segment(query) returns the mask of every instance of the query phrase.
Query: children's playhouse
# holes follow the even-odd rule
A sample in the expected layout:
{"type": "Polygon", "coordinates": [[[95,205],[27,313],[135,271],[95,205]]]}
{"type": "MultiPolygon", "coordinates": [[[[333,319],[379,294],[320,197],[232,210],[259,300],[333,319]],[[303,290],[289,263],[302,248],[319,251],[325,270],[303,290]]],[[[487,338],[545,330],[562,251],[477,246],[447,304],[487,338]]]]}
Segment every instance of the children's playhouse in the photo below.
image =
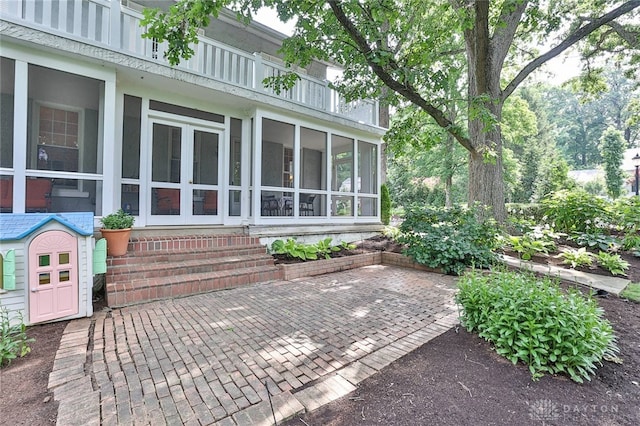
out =
{"type": "Polygon", "coordinates": [[[32,324],[83,317],[92,315],[93,255],[93,213],[64,213],[52,214],[46,213],[0,214],[0,254],[2,258],[2,279],[0,283],[0,305],[9,311],[10,317],[15,320],[21,316],[25,324],[32,324]]]}

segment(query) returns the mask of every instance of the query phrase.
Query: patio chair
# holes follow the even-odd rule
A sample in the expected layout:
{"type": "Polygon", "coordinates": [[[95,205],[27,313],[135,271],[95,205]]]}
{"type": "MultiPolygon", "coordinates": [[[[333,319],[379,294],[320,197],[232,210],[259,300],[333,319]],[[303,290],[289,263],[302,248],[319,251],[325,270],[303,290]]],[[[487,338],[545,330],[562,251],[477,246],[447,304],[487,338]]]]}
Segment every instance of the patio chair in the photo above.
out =
{"type": "Polygon", "coordinates": [[[51,207],[51,193],[53,184],[50,179],[42,178],[28,178],[26,181],[26,191],[25,212],[48,212],[51,207]]]}
{"type": "Polygon", "coordinates": [[[300,194],[300,204],[299,202],[300,215],[304,215],[306,216],[310,215],[314,216],[314,202],[317,195],[304,194],[300,194]]]}
{"type": "Polygon", "coordinates": [[[261,202],[261,216],[277,216],[279,213],[279,205],[278,201],[274,195],[263,195],[261,202]]]}
{"type": "Polygon", "coordinates": [[[13,196],[13,179],[14,178],[10,177],[0,179],[0,212],[12,212],[13,196]]]}

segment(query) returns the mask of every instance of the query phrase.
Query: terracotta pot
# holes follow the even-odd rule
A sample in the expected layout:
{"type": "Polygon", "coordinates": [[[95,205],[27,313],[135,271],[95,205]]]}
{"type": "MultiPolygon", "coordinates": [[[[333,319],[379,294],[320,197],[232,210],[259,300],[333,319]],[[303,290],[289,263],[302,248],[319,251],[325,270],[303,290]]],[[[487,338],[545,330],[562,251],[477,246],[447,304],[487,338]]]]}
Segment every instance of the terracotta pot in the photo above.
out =
{"type": "Polygon", "coordinates": [[[127,253],[128,244],[131,232],[131,228],[127,228],[125,229],[101,229],[102,236],[107,240],[107,256],[121,256],[127,253]]]}

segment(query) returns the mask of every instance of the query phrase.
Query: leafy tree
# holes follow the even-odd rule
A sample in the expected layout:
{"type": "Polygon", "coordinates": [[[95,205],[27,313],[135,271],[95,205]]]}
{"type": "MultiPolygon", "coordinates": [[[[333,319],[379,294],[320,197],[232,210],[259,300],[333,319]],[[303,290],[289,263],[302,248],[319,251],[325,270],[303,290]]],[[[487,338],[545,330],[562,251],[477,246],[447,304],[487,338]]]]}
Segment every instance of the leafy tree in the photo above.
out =
{"type": "Polygon", "coordinates": [[[545,160],[542,164],[538,173],[538,178],[534,186],[534,190],[532,196],[532,201],[537,202],[552,193],[564,189],[573,189],[576,185],[574,181],[568,177],[569,165],[558,151],[551,151],[546,154],[545,160]]]}
{"type": "MultiPolygon", "coordinates": [[[[313,59],[329,60],[345,66],[343,80],[335,86],[351,99],[378,97],[384,87],[390,88],[389,97],[412,103],[421,109],[469,152],[469,202],[479,202],[492,208],[492,213],[500,222],[505,219],[502,141],[500,127],[504,102],[529,75],[547,61],[582,41],[590,57],[601,51],[619,54],[621,48],[639,49],[638,27],[630,24],[637,15],[640,0],[617,1],[609,0],[574,2],[522,0],[470,1],[379,0],[366,2],[359,0],[182,0],[171,7],[170,12],[146,11],[144,25],[148,25],[148,36],[170,42],[166,57],[174,64],[194,53],[189,44],[195,42],[197,29],[209,25],[209,16],[217,14],[220,8],[229,6],[247,19],[260,6],[275,6],[282,21],[296,17],[296,32],[283,43],[284,58],[288,63],[305,66],[313,59]],[[468,79],[466,128],[453,123],[442,110],[447,103],[449,59],[461,53],[454,49],[460,40],[464,40],[468,79]],[[555,46],[541,55],[528,53],[531,42],[543,39],[555,46]]],[[[291,84],[295,79],[285,78],[273,84],[291,84]]],[[[630,60],[638,60],[635,50],[625,56],[630,60]]]]}
{"type": "Polygon", "coordinates": [[[581,169],[590,168],[600,164],[601,159],[598,147],[600,136],[606,128],[606,117],[603,105],[591,101],[585,102],[580,99],[578,94],[568,89],[554,88],[547,95],[552,109],[556,112],[554,119],[558,129],[557,143],[572,166],[581,169]]]}
{"type": "Polygon", "coordinates": [[[615,199],[621,195],[623,182],[625,174],[621,167],[624,158],[625,144],[624,138],[622,132],[610,127],[603,134],[601,140],[601,151],[604,162],[606,189],[609,196],[615,199]]]}

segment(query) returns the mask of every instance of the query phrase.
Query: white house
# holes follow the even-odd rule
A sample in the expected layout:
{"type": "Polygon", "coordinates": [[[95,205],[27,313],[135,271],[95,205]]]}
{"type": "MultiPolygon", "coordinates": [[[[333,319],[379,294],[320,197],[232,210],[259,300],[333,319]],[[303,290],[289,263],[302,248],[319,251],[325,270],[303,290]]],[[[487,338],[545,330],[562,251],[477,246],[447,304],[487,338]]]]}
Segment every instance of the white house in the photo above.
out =
{"type": "Polygon", "coordinates": [[[231,13],[224,13],[207,28],[202,30],[194,58],[174,68],[163,59],[164,45],[141,37],[140,12],[144,6],[166,7],[171,1],[70,0],[66,1],[10,0],[0,2],[0,207],[2,214],[78,212],[92,211],[96,230],[101,217],[122,207],[136,216],[133,245],[153,239],[155,247],[180,246],[170,242],[187,236],[244,235],[266,243],[275,237],[332,235],[339,239],[356,239],[380,229],[379,171],[381,138],[385,130],[377,126],[377,103],[373,101],[345,104],[325,81],[327,65],[318,61],[299,73],[301,78],[291,90],[278,94],[262,85],[263,78],[284,72],[276,53],[284,36],[256,22],[245,28],[231,13]],[[357,187],[341,185],[347,180],[360,182],[357,187]]]}

